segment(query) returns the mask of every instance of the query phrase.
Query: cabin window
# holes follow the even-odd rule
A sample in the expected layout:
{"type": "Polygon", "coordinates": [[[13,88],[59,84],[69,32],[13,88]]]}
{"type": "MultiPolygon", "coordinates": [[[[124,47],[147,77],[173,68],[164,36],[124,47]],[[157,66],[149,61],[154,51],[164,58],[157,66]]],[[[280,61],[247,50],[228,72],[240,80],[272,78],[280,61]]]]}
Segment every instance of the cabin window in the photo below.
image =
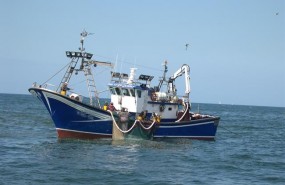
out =
{"type": "Polygon", "coordinates": [[[171,111],[172,109],[172,107],[170,107],[169,106],[168,111],[171,111]]]}
{"type": "Polygon", "coordinates": [[[134,98],[135,94],[134,89],[130,89],[130,93],[132,97],[133,96],[134,98]]]}
{"type": "Polygon", "coordinates": [[[125,96],[130,96],[128,89],[122,89],[122,94],[125,96]]]}
{"type": "Polygon", "coordinates": [[[117,95],[121,95],[121,91],[120,88],[115,88],[116,93],[117,95]]]}
{"type": "Polygon", "coordinates": [[[110,88],[110,92],[112,95],[116,95],[115,89],[112,87],[110,88]]]}
{"type": "Polygon", "coordinates": [[[141,98],[141,90],[136,90],[137,97],[140,98],[141,98]]]}

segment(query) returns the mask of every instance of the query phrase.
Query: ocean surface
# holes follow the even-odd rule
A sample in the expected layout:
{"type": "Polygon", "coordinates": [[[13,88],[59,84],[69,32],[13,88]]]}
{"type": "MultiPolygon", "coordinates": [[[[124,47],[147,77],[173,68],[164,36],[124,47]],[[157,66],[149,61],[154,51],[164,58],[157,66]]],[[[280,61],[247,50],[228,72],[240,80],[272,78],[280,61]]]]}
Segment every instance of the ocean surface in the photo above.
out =
{"type": "MultiPolygon", "coordinates": [[[[6,185],[27,184],[140,184],[157,184],[161,185],[172,184],[227,184],[259,184],[285,184],[285,108],[248,106],[205,104],[199,104],[200,113],[219,115],[221,119],[215,141],[203,141],[184,139],[174,139],[154,141],[138,141],[138,140],[115,142],[107,139],[91,141],[77,140],[59,140],[52,121],[46,109],[36,98],[29,95],[22,95],[0,94],[0,184],[6,185]]],[[[192,103],[192,111],[196,111],[199,105],[192,103]]]]}

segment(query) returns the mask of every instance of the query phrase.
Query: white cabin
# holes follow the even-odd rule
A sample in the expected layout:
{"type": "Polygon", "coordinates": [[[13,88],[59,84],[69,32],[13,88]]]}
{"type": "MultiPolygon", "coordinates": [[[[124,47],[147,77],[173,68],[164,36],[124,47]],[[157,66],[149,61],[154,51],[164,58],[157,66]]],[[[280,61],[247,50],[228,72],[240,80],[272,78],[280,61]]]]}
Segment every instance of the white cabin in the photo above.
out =
{"type": "Polygon", "coordinates": [[[173,121],[177,119],[179,104],[181,104],[177,97],[174,93],[159,92],[157,87],[151,89],[150,84],[154,76],[144,75],[140,75],[138,79],[135,79],[135,69],[131,68],[130,78],[127,74],[113,72],[111,73],[112,77],[111,83],[108,84],[110,90],[111,96],[111,101],[117,110],[121,110],[122,108],[126,108],[131,114],[135,114],[140,113],[143,111],[147,111],[149,116],[153,113],[160,115],[162,120],[167,121],[173,121]]]}

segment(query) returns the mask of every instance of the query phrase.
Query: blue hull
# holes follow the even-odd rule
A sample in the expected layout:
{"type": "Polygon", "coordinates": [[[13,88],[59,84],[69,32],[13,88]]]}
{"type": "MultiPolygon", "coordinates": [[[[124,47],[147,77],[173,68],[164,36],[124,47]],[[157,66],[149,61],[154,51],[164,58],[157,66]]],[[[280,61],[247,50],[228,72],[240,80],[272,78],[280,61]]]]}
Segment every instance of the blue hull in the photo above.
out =
{"type": "MultiPolygon", "coordinates": [[[[47,108],[55,125],[59,138],[74,138],[85,139],[108,138],[112,138],[112,119],[110,113],[101,109],[90,106],[87,105],[75,100],[46,89],[38,88],[30,88],[29,90],[31,94],[35,95],[47,108]]],[[[219,121],[219,117],[215,118],[208,118],[177,123],[173,122],[162,122],[159,124],[154,132],[154,138],[184,138],[199,139],[214,140],[219,121]]]]}
{"type": "Polygon", "coordinates": [[[160,124],[158,129],[154,132],[154,137],[157,138],[186,138],[197,139],[210,140],[214,140],[214,139],[219,121],[219,118],[207,118],[205,119],[194,120],[190,121],[177,123],[162,123],[160,124]]]}

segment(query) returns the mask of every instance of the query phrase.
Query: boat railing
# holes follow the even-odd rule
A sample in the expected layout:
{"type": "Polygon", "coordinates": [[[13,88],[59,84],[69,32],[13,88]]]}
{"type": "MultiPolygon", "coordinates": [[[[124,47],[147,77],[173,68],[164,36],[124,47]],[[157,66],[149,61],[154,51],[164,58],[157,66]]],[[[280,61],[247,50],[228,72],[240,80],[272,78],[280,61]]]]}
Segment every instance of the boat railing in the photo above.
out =
{"type": "Polygon", "coordinates": [[[52,91],[56,91],[56,85],[55,85],[48,83],[42,84],[40,85],[36,83],[38,82],[34,82],[32,86],[32,87],[45,89],[48,90],[52,91]]]}

